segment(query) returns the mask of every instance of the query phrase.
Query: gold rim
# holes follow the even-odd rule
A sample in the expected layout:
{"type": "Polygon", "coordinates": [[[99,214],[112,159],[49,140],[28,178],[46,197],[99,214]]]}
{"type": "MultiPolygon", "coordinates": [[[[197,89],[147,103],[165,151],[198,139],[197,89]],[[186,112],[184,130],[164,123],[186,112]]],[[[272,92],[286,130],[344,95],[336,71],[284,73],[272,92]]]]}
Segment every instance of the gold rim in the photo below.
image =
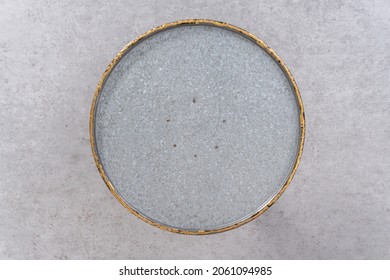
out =
{"type": "Polygon", "coordinates": [[[262,41],[252,34],[238,27],[222,22],[204,19],[191,19],[187,20],[182,20],[162,25],[152,29],[143,34],[132,41],[123,48],[109,65],[103,74],[95,91],[93,98],[90,114],[90,121],[89,125],[90,141],[95,162],[101,176],[109,189],[116,199],[133,214],[145,222],[161,229],[176,233],[192,235],[201,235],[224,232],[236,228],[253,220],[259,216],[272,206],[279,198],[287,188],[291,181],[298,167],[301,157],[303,149],[305,132],[305,118],[303,105],[297,85],[291,73],[285,64],[275,52],[262,41]],[[151,220],[138,212],[125,202],[123,198],[119,195],[105,173],[96,150],[95,141],[94,128],[96,103],[106,79],[112,70],[119,61],[135,44],[157,32],[170,28],[182,25],[196,25],[198,24],[215,26],[231,30],[243,35],[257,43],[263,49],[278,63],[289,79],[294,90],[300,110],[300,122],[301,134],[298,154],[293,168],[286,182],[280,190],[270,201],[254,214],[244,220],[232,225],[218,229],[210,230],[205,230],[191,231],[167,226],[151,220]]]}

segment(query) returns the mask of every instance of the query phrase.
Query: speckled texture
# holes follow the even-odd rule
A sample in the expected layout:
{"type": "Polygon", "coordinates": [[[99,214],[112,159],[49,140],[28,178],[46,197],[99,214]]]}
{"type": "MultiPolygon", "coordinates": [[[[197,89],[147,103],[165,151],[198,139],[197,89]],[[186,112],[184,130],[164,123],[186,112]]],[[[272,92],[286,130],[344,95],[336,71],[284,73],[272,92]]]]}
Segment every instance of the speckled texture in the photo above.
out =
{"type": "Polygon", "coordinates": [[[0,259],[84,259],[88,258],[113,259],[199,259],[390,259],[390,121],[390,51],[390,2],[386,0],[311,1],[285,0],[264,1],[196,0],[71,1],[42,1],[0,0],[0,82],[0,259]],[[305,108],[307,130],[304,153],[298,170],[289,188],[275,204],[259,218],[235,230],[210,236],[186,236],[170,233],[151,226],[132,215],[111,195],[96,169],[89,142],[89,112],[93,94],[100,77],[112,59],[127,42],[154,26],[184,18],[207,18],[225,21],[251,31],[269,44],[288,65],[299,85],[305,108]]]}
{"type": "Polygon", "coordinates": [[[293,89],[279,65],[261,48],[251,40],[233,31],[211,26],[198,25],[177,27],[155,34],[133,47],[112,71],[104,86],[97,105],[96,122],[96,144],[100,160],[107,175],[118,192],[129,205],[145,216],[161,224],[188,230],[200,230],[217,229],[234,224],[256,213],[260,207],[276,194],[285,183],[296,160],[300,136],[299,109],[293,89]]]}

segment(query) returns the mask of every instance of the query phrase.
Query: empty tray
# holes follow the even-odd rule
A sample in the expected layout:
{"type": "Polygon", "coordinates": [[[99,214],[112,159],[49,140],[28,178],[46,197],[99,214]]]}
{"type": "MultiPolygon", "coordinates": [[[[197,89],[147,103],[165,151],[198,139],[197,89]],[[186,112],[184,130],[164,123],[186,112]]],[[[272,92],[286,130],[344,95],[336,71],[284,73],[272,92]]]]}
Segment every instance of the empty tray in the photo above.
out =
{"type": "Polygon", "coordinates": [[[116,57],[102,77],[95,94],[91,111],[90,129],[93,154],[100,172],[108,187],[119,201],[144,221],[170,231],[189,234],[215,233],[236,227],[255,218],[272,205],[286,188],[296,170],[303,147],[304,131],[304,121],[303,108],[298,89],[288,69],[275,52],[250,33],[229,24],[208,20],[185,20],[164,25],[151,30],[127,45],[116,57]]]}

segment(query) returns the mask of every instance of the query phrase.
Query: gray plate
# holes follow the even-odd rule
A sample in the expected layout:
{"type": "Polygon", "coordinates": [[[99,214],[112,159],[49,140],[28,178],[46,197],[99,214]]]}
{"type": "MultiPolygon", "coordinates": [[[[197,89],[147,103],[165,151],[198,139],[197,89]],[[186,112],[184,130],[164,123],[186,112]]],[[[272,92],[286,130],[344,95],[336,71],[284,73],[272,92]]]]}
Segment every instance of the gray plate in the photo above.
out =
{"type": "Polygon", "coordinates": [[[219,230],[244,221],[261,210],[282,188],[290,177],[299,155],[301,139],[300,106],[290,80],[277,62],[253,40],[228,28],[222,28],[211,25],[181,25],[152,34],[131,47],[106,77],[96,101],[94,116],[94,138],[96,154],[105,174],[115,191],[126,204],[150,221],[172,228],[193,232],[201,230],[219,230]]]}

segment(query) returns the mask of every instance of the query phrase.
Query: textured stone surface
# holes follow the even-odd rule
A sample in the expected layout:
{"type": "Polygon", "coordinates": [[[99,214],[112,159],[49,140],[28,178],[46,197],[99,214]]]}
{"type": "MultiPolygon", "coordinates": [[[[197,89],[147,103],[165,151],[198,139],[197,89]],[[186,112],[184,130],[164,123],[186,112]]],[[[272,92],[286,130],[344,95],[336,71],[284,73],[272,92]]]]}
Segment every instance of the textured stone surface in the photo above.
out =
{"type": "Polygon", "coordinates": [[[160,32],[144,40],[129,51],[113,70],[105,84],[97,105],[96,124],[96,143],[99,156],[107,175],[120,195],[135,209],[147,217],[162,224],[181,229],[196,230],[219,229],[236,223],[252,215],[280,190],[290,174],[296,160],[300,137],[299,109],[294,92],[287,77],[276,61],[254,42],[232,31],[215,27],[198,25],[175,28],[160,32]]]}
{"type": "Polygon", "coordinates": [[[390,129],[389,60],[390,36],[389,1],[326,1],[147,1],[118,1],[112,4],[105,1],[35,1],[28,5],[23,1],[0,1],[0,23],[2,30],[0,41],[0,158],[0,202],[0,258],[38,258],[45,259],[108,258],[121,259],[192,258],[329,259],[375,259],[390,258],[390,172],[390,129]],[[209,18],[228,22],[241,27],[260,37],[280,55],[292,71],[300,88],[306,111],[307,134],[302,161],[293,182],[277,203],[257,220],[232,231],[210,236],[184,236],[162,231],[139,220],[118,203],[106,187],[96,169],[89,146],[88,121],[93,92],[102,73],[112,59],[125,44],[148,29],[161,24],[183,18],[209,18]]]}

